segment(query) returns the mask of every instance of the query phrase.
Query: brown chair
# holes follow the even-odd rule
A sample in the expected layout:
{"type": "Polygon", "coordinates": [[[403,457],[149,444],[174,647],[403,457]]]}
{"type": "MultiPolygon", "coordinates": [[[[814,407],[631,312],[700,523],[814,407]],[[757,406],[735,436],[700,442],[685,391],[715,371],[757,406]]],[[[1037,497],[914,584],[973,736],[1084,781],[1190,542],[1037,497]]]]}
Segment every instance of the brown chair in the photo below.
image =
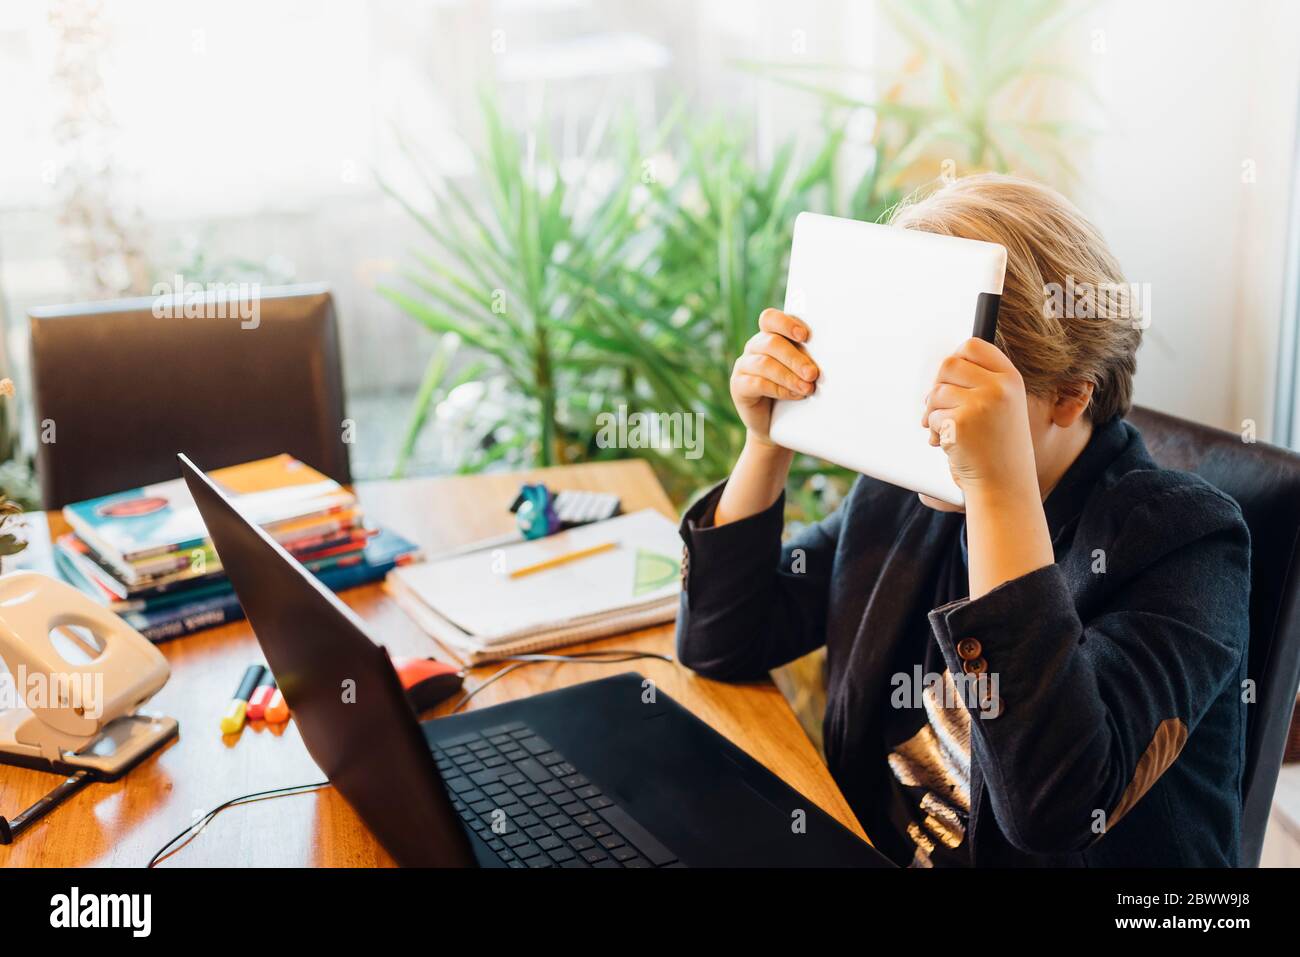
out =
{"type": "Polygon", "coordinates": [[[1240,864],[1257,867],[1300,680],[1300,556],[1296,555],[1300,531],[1300,455],[1272,445],[1244,442],[1241,435],[1204,426],[1148,409],[1134,408],[1127,418],[1141,433],[1154,459],[1162,466],[1194,472],[1234,498],[1240,504],[1252,538],[1250,633],[1248,676],[1255,682],[1256,702],[1248,707],[1246,766],[1243,781],[1243,808],[1240,864]]]}
{"type": "Polygon", "coordinates": [[[179,476],[176,453],[183,451],[206,470],[287,452],[341,482],[350,482],[339,346],[332,297],[323,284],[262,290],[255,323],[229,308],[210,310],[227,318],[155,315],[155,299],[149,298],[34,309],[29,312],[31,353],[38,440],[37,466],[46,509],[179,476]]]}

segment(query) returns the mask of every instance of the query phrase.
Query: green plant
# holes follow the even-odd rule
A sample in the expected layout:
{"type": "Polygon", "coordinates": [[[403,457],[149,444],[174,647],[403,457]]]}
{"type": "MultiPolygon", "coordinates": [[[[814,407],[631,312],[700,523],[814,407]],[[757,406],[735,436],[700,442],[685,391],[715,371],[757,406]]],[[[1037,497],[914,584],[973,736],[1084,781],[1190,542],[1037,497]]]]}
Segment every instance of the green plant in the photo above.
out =
{"type": "MultiPolygon", "coordinates": [[[[485,98],[486,149],[478,161],[483,172],[475,200],[452,182],[426,177],[436,213],[429,215],[390,189],[444,254],[416,256],[419,268],[403,272],[408,288],[385,286],[380,291],[441,337],[412,410],[400,471],[434,406],[456,386],[479,374],[503,376],[536,413],[530,425],[494,448],[490,457],[517,451],[528,465],[625,455],[626,450],[602,448],[595,425],[598,413],[626,405],[629,412],[703,414],[707,431],[698,459],[667,449],[644,450],[679,501],[727,473],[745,438],[729,397],[730,370],[764,307],[781,304],[794,218],[805,209],[874,221],[882,219],[911,191],[945,173],[944,158],[975,168],[1007,168],[1015,157],[1034,164],[1048,155],[1070,170],[1063,140],[1080,128],[1042,118],[1030,98],[1037,80],[1078,78],[1049,59],[1049,44],[1082,7],[1064,0],[1025,0],[1015,5],[983,0],[921,0],[883,5],[900,32],[915,48],[901,75],[870,101],[846,96],[818,80],[837,66],[749,65],[822,99],[824,136],[814,147],[787,141],[766,164],[757,162],[751,137],[736,123],[715,122],[679,132],[663,163],[675,175],[654,176],[653,161],[671,122],[647,150],[629,136],[615,154],[613,183],[579,215],[544,136],[532,133],[528,149],[485,98]],[[484,365],[457,369],[452,357],[461,341],[484,356],[484,365]],[[845,153],[856,147],[866,162],[857,180],[844,181],[845,153]],[[866,142],[856,142],[848,132],[864,109],[874,117],[866,142]]],[[[835,503],[852,476],[802,456],[793,467],[788,499],[792,518],[817,518],[835,503]]],[[[589,171],[597,159],[590,149],[577,165],[589,171]]]]}
{"type": "Polygon", "coordinates": [[[413,403],[392,476],[398,478],[404,475],[420,434],[425,427],[429,414],[439,401],[443,400],[457,386],[481,374],[486,366],[483,362],[474,362],[462,368],[459,374],[451,375],[452,363],[459,349],[461,339],[456,333],[446,332],[439,336],[413,403]]]}
{"type": "Polygon", "coordinates": [[[6,377],[0,380],[0,501],[7,499],[23,508],[39,508],[39,496],[31,457],[23,452],[18,431],[13,421],[10,400],[14,397],[15,389],[12,380],[6,377]]]}
{"type": "Polygon", "coordinates": [[[452,179],[430,175],[408,144],[403,146],[415,169],[420,171],[434,208],[428,212],[381,180],[381,186],[402,205],[435,244],[435,251],[414,254],[415,266],[401,271],[405,285],[383,284],[378,291],[426,327],[444,337],[431,358],[412,412],[398,466],[404,468],[433,403],[466,378],[482,374],[505,376],[514,392],[527,399],[534,412],[520,442],[525,464],[549,465],[568,460],[585,442],[587,413],[619,376],[618,360],[606,361],[599,338],[589,335],[584,299],[573,295],[565,269],[600,270],[604,261],[619,256],[639,226],[634,204],[641,166],[640,152],[633,137],[623,137],[621,150],[612,158],[602,156],[603,144],[597,139],[577,165],[583,174],[575,189],[560,169],[546,136],[535,131],[527,145],[504,123],[491,99],[483,98],[486,146],[476,159],[482,173],[473,198],[452,179]],[[450,358],[456,347],[447,334],[480,352],[483,364],[453,376],[450,358]],[[591,171],[602,161],[611,184],[593,195],[591,171]]]}
{"type": "Polygon", "coordinates": [[[0,496],[0,558],[11,556],[19,553],[27,547],[27,542],[19,538],[9,530],[10,523],[15,517],[23,512],[22,506],[15,502],[0,496]]]}
{"type": "Polygon", "coordinates": [[[1092,94],[1083,73],[1064,64],[1053,46],[1066,26],[1092,4],[1071,0],[881,0],[879,7],[912,51],[898,75],[886,77],[881,94],[868,100],[846,94],[822,81],[821,77],[863,72],[828,64],[744,64],[786,84],[812,92],[832,109],[872,112],[874,121],[870,144],[880,158],[864,185],[885,195],[900,195],[943,176],[980,170],[1006,171],[1018,168],[1049,181],[1076,176],[1067,144],[1089,132],[1086,126],[1045,114],[1043,93],[1050,83],[1059,82],[1092,94]]]}
{"type": "MultiPolygon", "coordinates": [[[[627,373],[617,398],[631,408],[651,412],[703,412],[706,436],[699,459],[688,459],[678,449],[649,454],[679,499],[726,475],[744,442],[744,431],[730,400],[729,383],[732,362],[756,330],[757,316],[764,307],[781,303],[793,224],[799,210],[824,206],[833,184],[832,170],[841,135],[834,132],[805,163],[793,141],[781,147],[766,168],[754,163],[748,138],[730,125],[715,122],[689,135],[680,149],[681,173],[672,183],[649,183],[653,200],[647,226],[657,241],[634,260],[605,262],[603,270],[568,268],[591,307],[591,335],[600,337],[604,357],[618,357],[627,373]]],[[[795,488],[819,466],[801,460],[795,471],[795,488]]]]}

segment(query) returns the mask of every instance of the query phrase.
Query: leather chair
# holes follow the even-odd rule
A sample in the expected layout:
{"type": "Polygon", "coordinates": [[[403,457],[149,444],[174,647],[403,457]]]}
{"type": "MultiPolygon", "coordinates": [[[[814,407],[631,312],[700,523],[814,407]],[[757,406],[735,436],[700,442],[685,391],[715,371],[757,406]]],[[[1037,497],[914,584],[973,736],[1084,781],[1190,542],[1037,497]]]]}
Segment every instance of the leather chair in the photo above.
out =
{"type": "Polygon", "coordinates": [[[1300,455],[1265,443],[1246,443],[1239,434],[1219,430],[1143,408],[1134,408],[1127,418],[1141,433],[1154,459],[1163,466],[1196,473],[1232,497],[1240,504],[1252,538],[1249,676],[1254,682],[1257,700],[1247,708],[1247,757],[1243,785],[1243,809],[1240,865],[1258,866],[1285,743],[1295,707],[1297,686],[1300,682],[1300,556],[1296,555],[1300,531],[1300,455]]]}
{"type": "Polygon", "coordinates": [[[176,452],[183,451],[206,470],[287,452],[342,483],[351,480],[344,426],[343,390],[336,323],[331,294],[323,284],[261,290],[256,324],[227,307],[214,311],[228,318],[155,315],[155,302],[181,306],[179,299],[137,299],[34,309],[29,312],[31,355],[38,440],[36,457],[44,505],[46,509],[179,476],[176,452]]]}

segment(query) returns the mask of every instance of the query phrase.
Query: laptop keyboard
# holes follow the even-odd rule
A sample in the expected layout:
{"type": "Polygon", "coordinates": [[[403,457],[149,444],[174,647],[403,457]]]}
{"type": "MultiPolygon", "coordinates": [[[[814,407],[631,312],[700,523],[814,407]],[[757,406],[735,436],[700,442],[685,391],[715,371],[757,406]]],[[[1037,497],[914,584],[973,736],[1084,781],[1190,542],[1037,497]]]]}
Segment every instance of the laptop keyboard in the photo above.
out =
{"type": "Polygon", "coordinates": [[[539,867],[653,868],[680,865],[675,856],[534,731],[522,722],[514,722],[438,741],[432,752],[457,812],[505,863],[514,868],[539,867]]]}

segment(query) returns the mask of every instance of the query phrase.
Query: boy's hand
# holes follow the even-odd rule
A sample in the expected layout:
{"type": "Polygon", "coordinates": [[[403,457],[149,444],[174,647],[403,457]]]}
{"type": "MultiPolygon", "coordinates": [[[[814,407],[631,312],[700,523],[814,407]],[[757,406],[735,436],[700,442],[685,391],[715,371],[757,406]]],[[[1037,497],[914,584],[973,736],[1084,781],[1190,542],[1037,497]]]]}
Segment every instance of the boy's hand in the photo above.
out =
{"type": "Polygon", "coordinates": [[[811,394],[819,371],[811,359],[794,344],[808,341],[809,329],[803,322],[774,308],[767,308],[759,316],[759,332],[748,341],[742,354],[735,362],[730,382],[730,390],[733,401],[750,439],[764,446],[772,445],[768,433],[774,399],[801,399],[811,394]]]}
{"type": "Polygon", "coordinates": [[[1028,416],[1026,393],[1022,378],[1012,363],[995,345],[973,337],[943,361],[927,399],[921,424],[930,430],[930,444],[942,447],[948,456],[952,476],[967,497],[982,492],[1030,496],[1041,502],[1028,416]]]}
{"type": "Polygon", "coordinates": [[[809,329],[803,322],[776,309],[768,308],[759,317],[759,332],[748,341],[742,354],[735,363],[730,381],[731,397],[747,431],[745,444],[714,511],[714,526],[721,526],[753,515],[774,505],[787,483],[793,453],[773,443],[768,435],[774,399],[801,399],[812,393],[819,370],[811,359],[794,344],[809,341],[809,329]]]}

